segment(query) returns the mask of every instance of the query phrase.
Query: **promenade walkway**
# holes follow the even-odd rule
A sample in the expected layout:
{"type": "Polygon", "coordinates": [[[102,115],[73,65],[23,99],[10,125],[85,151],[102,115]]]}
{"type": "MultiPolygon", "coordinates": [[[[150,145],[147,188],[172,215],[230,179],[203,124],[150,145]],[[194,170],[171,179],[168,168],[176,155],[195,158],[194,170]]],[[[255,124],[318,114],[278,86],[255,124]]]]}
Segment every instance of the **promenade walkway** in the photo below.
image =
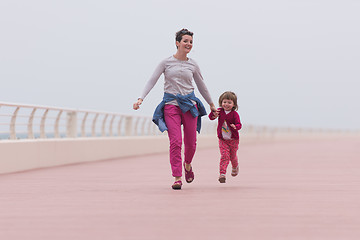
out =
{"type": "Polygon", "coordinates": [[[242,144],[239,151],[240,165],[240,175],[234,178],[228,174],[227,184],[221,184],[217,181],[219,152],[217,148],[197,151],[193,165],[196,176],[193,183],[184,185],[181,191],[171,190],[172,179],[167,154],[161,154],[52,168],[12,174],[0,175],[0,239],[7,240],[120,240],[144,239],[169,240],[215,239],[220,240],[238,239],[247,240],[298,240],[356,240],[360,238],[360,138],[342,138],[282,141],[253,144],[242,144]]]}

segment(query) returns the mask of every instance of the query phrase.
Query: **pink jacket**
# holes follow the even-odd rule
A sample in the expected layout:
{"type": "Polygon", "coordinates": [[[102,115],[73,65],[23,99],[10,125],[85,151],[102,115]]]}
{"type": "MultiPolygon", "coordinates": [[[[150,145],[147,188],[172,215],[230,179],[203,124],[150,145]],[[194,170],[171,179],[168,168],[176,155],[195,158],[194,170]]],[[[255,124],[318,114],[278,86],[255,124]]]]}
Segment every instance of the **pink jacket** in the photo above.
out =
{"type": "MultiPolygon", "coordinates": [[[[217,135],[219,139],[223,139],[222,134],[222,126],[225,120],[229,126],[230,131],[231,129],[232,139],[239,139],[239,136],[238,131],[241,129],[242,125],[240,121],[240,119],[239,114],[235,111],[234,110],[227,114],[225,112],[223,108],[218,108],[220,109],[220,113],[218,119],[217,135]],[[230,124],[235,124],[236,128],[237,129],[230,127],[230,124]]],[[[209,118],[211,120],[215,120],[214,114],[211,112],[210,111],[209,118]]]]}

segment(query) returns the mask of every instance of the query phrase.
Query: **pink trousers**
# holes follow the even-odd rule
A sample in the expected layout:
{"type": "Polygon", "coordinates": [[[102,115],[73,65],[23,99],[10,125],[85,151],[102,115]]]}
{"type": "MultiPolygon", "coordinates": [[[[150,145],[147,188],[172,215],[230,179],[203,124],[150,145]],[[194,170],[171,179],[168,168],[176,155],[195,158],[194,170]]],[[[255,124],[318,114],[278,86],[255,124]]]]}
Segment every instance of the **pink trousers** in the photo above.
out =
{"type": "Polygon", "coordinates": [[[181,155],[182,141],[182,136],[181,125],[183,125],[184,139],[184,161],[189,164],[191,163],[196,150],[197,132],[196,134],[197,122],[197,117],[194,118],[190,112],[183,113],[179,107],[174,105],[167,104],[164,108],[164,117],[168,130],[168,135],[170,143],[170,161],[172,172],[172,176],[177,177],[182,177],[182,159],[181,155]]]}
{"type": "Polygon", "coordinates": [[[230,161],[231,163],[233,168],[236,168],[238,165],[238,160],[237,153],[239,142],[240,141],[235,139],[227,140],[219,139],[219,146],[221,155],[220,164],[220,174],[226,174],[226,171],[229,164],[230,161]]]}

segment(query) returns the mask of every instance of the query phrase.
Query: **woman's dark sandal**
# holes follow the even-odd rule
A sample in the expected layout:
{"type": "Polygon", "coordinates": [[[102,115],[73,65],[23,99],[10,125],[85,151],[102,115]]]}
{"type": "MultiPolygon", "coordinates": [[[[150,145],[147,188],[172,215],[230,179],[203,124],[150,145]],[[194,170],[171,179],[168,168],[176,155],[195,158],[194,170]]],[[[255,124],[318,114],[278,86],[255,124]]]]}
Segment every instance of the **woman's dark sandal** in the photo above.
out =
{"type": "Polygon", "coordinates": [[[185,166],[185,162],[184,162],[185,178],[187,183],[191,183],[194,179],[194,172],[192,170],[192,165],[189,171],[187,170],[185,166]]]}
{"type": "Polygon", "coordinates": [[[172,186],[173,189],[176,190],[180,190],[182,186],[182,183],[180,179],[179,181],[175,181],[173,185],[172,186]]]}

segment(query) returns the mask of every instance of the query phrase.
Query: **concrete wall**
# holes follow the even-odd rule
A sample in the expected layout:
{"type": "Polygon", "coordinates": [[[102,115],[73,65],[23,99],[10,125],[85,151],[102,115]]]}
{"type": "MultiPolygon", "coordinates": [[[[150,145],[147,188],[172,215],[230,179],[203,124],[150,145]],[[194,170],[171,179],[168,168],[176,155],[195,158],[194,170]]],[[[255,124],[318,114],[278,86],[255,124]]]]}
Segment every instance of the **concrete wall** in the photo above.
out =
{"type": "MultiPolygon", "coordinates": [[[[168,152],[169,146],[168,138],[165,134],[161,136],[125,137],[103,138],[75,138],[53,139],[17,140],[0,140],[0,174],[16,172],[34,169],[86,162],[113,159],[132,156],[160,153],[168,152]]],[[[341,136],[336,134],[305,134],[283,133],[281,134],[270,134],[266,135],[252,134],[242,134],[240,138],[240,144],[255,144],[260,142],[287,141],[305,139],[336,137],[341,136]]],[[[218,138],[214,135],[198,135],[198,149],[218,147],[218,138]]]]}
{"type": "MultiPolygon", "coordinates": [[[[33,169],[85,162],[104,160],[133,156],[167,152],[169,148],[168,136],[161,136],[125,137],[103,138],[86,138],[46,139],[24,140],[6,140],[0,142],[0,174],[22,171],[33,169]]],[[[217,146],[217,141],[216,137],[211,135],[202,136],[198,136],[198,148],[212,147],[217,146]]]]}

